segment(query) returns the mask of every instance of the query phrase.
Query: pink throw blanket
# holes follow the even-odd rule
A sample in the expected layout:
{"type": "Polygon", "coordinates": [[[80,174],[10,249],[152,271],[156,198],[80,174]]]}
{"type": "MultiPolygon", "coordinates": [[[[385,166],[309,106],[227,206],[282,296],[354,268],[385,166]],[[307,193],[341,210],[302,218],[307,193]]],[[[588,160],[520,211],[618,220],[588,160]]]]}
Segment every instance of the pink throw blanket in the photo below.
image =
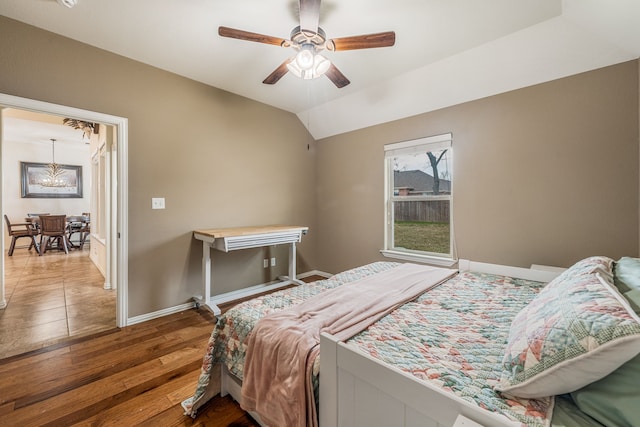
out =
{"type": "Polygon", "coordinates": [[[298,305],[265,317],[258,321],[248,340],[248,348],[245,362],[241,405],[244,410],[256,412],[267,425],[276,427],[317,426],[317,417],[311,381],[312,364],[319,353],[320,332],[328,332],[343,341],[360,332],[398,306],[415,298],[432,287],[457,274],[455,270],[411,264],[404,264],[392,269],[344,285],[316,296],[298,305]]]}

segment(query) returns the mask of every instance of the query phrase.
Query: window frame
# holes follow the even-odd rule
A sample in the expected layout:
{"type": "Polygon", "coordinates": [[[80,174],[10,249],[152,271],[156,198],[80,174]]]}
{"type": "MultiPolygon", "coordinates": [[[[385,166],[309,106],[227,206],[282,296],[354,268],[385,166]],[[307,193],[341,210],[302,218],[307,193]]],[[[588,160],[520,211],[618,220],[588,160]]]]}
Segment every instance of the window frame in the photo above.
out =
{"type": "Polygon", "coordinates": [[[457,262],[455,251],[453,223],[453,174],[451,180],[450,194],[444,195],[429,195],[395,196],[394,188],[393,157],[421,152],[436,151],[446,149],[451,150],[449,154],[450,170],[453,172],[453,166],[452,133],[438,135],[384,145],[384,173],[385,179],[384,192],[385,214],[384,248],[380,252],[386,257],[408,261],[433,264],[443,266],[451,266],[457,262]],[[394,231],[395,227],[394,214],[394,203],[400,201],[426,201],[449,200],[449,253],[445,254],[399,248],[394,247],[394,231]]]}

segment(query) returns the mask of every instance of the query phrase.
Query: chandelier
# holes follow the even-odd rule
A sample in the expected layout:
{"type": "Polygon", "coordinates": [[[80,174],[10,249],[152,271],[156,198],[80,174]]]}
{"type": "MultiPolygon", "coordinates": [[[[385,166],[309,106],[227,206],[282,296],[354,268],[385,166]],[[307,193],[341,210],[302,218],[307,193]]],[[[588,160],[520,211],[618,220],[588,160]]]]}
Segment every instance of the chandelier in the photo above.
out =
{"type": "Polygon", "coordinates": [[[52,162],[47,165],[45,174],[39,184],[45,187],[64,187],[68,186],[68,181],[62,176],[66,173],[63,167],[55,162],[55,145],[56,139],[51,139],[52,143],[52,162]]]}

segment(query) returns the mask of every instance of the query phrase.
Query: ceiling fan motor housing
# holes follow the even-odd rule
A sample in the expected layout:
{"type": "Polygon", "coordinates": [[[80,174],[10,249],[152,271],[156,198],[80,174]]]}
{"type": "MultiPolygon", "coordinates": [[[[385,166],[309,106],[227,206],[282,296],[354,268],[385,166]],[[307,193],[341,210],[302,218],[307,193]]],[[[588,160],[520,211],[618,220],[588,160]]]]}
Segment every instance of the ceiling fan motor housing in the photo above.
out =
{"type": "Polygon", "coordinates": [[[301,30],[301,26],[296,26],[291,32],[290,39],[293,43],[295,47],[302,47],[306,45],[312,45],[314,48],[314,50],[322,50],[326,48],[326,33],[319,26],[316,33],[308,30],[301,30]]]}

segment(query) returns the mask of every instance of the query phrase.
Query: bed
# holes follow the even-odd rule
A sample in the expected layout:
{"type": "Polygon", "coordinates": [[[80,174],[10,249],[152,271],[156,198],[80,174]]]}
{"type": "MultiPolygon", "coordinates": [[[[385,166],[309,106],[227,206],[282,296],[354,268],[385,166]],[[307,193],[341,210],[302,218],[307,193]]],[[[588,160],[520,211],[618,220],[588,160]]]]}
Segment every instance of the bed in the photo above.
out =
{"type": "MultiPolygon", "coordinates": [[[[311,361],[310,382],[315,399],[308,409],[309,419],[319,419],[320,426],[544,426],[633,425],[632,418],[640,415],[625,396],[638,399],[637,385],[625,394],[618,391],[607,405],[601,405],[602,394],[620,387],[620,378],[628,382],[629,372],[637,375],[640,349],[640,319],[635,312],[640,268],[636,259],[616,263],[605,257],[591,257],[562,272],[539,267],[526,269],[460,261],[460,272],[394,309],[348,339],[327,333],[320,335],[320,356],[311,361]],[[571,347],[561,325],[568,321],[572,326],[583,311],[594,334],[571,338],[580,345],[571,347]],[[571,350],[560,359],[552,343],[563,339],[571,350]],[[571,319],[559,318],[549,311],[559,305],[564,310],[571,306],[571,319]],[[550,357],[540,349],[541,330],[547,348],[553,349],[550,357]],[[627,284],[622,288],[617,276],[624,277],[627,284]],[[612,411],[623,419],[608,419],[612,411]],[[613,384],[600,384],[611,378],[617,379],[613,384]],[[624,266],[623,274],[616,275],[618,266],[624,266]]],[[[240,304],[219,318],[206,351],[199,383],[193,397],[183,402],[187,415],[196,416],[198,408],[217,393],[228,394],[241,401],[247,342],[258,320],[318,296],[323,299],[326,292],[396,271],[400,264],[389,262],[377,262],[341,273],[324,280],[281,291],[240,304]]],[[[297,425],[313,425],[312,421],[297,421],[297,425]]],[[[261,423],[260,413],[251,413],[261,423]]]]}

